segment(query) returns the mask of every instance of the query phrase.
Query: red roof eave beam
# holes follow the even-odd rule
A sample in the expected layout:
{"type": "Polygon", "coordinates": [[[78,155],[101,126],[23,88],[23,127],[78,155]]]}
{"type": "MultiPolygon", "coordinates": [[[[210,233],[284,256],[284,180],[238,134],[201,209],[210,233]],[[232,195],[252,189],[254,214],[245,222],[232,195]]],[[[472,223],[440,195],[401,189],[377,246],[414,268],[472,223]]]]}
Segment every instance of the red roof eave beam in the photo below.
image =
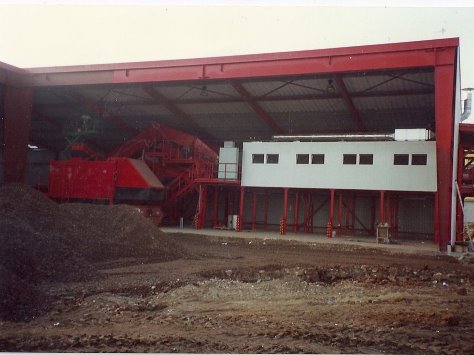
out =
{"type": "Polygon", "coordinates": [[[198,59],[155,62],[133,63],[71,67],[39,68],[29,70],[33,75],[33,86],[74,85],[108,83],[130,83],[163,82],[190,80],[236,79],[243,78],[315,74],[320,73],[339,73],[355,71],[401,69],[419,67],[433,67],[450,60],[449,49],[458,47],[459,39],[449,39],[354,47],[308,51],[198,59]]]}

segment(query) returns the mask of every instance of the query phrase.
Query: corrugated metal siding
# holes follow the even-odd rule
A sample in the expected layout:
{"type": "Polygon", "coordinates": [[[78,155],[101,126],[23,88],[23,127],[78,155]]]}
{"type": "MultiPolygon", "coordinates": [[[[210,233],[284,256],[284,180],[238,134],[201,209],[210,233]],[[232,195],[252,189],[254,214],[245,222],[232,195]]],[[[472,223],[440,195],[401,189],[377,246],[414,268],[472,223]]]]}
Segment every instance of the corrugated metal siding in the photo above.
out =
{"type": "Polygon", "coordinates": [[[432,234],[434,231],[434,201],[432,197],[410,197],[400,199],[399,210],[399,232],[412,232],[426,234],[432,234]]]}

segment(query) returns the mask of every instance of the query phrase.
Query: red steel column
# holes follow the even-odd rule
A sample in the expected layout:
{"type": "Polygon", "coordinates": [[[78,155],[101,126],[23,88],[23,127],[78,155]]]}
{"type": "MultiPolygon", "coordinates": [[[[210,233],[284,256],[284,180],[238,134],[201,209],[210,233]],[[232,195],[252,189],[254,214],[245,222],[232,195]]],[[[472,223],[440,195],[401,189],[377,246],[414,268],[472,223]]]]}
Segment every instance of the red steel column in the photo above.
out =
{"type": "Polygon", "coordinates": [[[252,193],[252,230],[255,230],[256,228],[256,221],[257,203],[257,198],[256,193],[254,190],[252,193]]]}
{"type": "Polygon", "coordinates": [[[357,196],[355,192],[353,192],[352,209],[352,234],[356,233],[355,232],[356,218],[356,204],[357,196]]]}
{"type": "Polygon", "coordinates": [[[332,233],[334,222],[334,207],[335,191],[336,190],[332,189],[330,191],[330,199],[329,218],[327,230],[327,237],[330,238],[332,237],[332,233]]]}
{"type": "Polygon", "coordinates": [[[347,236],[350,232],[350,223],[349,218],[350,220],[349,205],[351,197],[348,193],[346,196],[345,213],[346,220],[345,223],[345,232],[344,232],[347,236]]]}
{"type": "Polygon", "coordinates": [[[219,188],[217,185],[214,190],[214,211],[213,222],[214,226],[217,226],[219,223],[219,212],[218,208],[219,194],[219,188]]]}
{"type": "Polygon", "coordinates": [[[342,214],[343,210],[342,196],[342,192],[340,192],[338,196],[338,225],[337,230],[338,236],[341,236],[342,234],[342,230],[343,218],[342,214]]]}
{"type": "Polygon", "coordinates": [[[452,53],[439,53],[440,58],[440,62],[435,68],[434,74],[435,84],[435,111],[436,133],[437,172],[438,182],[438,213],[435,217],[439,227],[439,247],[440,251],[446,251],[447,247],[451,240],[451,231],[452,185],[453,172],[454,114],[454,99],[455,65],[454,67],[455,50],[451,49],[452,53]],[[445,62],[441,61],[447,56],[451,56],[452,62],[445,62]]]}
{"type": "Polygon", "coordinates": [[[374,234],[375,234],[375,225],[376,207],[376,199],[377,198],[373,197],[371,199],[372,206],[371,207],[371,233],[374,234]]]}
{"type": "Polygon", "coordinates": [[[265,190],[264,199],[264,230],[267,230],[268,224],[268,209],[269,205],[268,200],[269,199],[268,192],[269,191],[265,190]]]}
{"type": "Polygon", "coordinates": [[[244,201],[245,191],[245,187],[241,186],[240,191],[240,195],[239,214],[239,221],[237,231],[241,231],[243,229],[244,205],[244,201]]]}
{"type": "Polygon", "coordinates": [[[4,179],[5,183],[18,182],[24,182],[26,171],[29,137],[31,123],[32,103],[32,88],[28,87],[21,87],[5,86],[4,103],[4,179]]]}
{"type": "Polygon", "coordinates": [[[440,242],[439,223],[439,218],[438,220],[439,212],[439,203],[438,194],[436,191],[434,194],[434,242],[435,244],[439,244],[440,242]]]}
{"type": "Polygon", "coordinates": [[[298,229],[299,211],[299,195],[297,190],[295,193],[294,210],[294,214],[293,218],[294,224],[294,233],[296,234],[298,233],[298,229]]]}
{"type": "Polygon", "coordinates": [[[283,201],[282,219],[280,225],[280,234],[285,235],[286,233],[287,223],[287,219],[288,199],[288,188],[284,188],[283,201]]]}
{"type": "Polygon", "coordinates": [[[384,191],[380,191],[380,200],[379,217],[379,224],[384,223],[385,221],[385,213],[384,208],[385,210],[385,205],[384,201],[385,193],[384,191]]]}
{"type": "Polygon", "coordinates": [[[398,237],[399,223],[399,196],[397,193],[395,203],[395,214],[394,218],[395,222],[395,227],[394,234],[395,232],[395,237],[398,237]]]}

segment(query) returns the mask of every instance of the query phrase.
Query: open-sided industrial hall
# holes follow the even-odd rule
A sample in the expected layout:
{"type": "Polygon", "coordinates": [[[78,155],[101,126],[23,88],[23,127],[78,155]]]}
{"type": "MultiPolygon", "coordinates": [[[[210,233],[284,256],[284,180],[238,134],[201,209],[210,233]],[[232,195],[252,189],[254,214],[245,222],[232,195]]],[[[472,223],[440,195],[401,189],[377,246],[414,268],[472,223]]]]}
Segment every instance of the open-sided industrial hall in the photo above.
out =
{"type": "Polygon", "coordinates": [[[461,107],[459,69],[459,39],[445,39],[294,52],[151,62],[23,69],[2,64],[0,70],[3,176],[3,182],[25,182],[44,190],[51,189],[50,160],[59,161],[81,136],[82,149],[88,161],[113,156],[119,147],[126,146],[130,153],[127,158],[143,158],[151,168],[157,162],[168,167],[160,177],[163,193],[164,222],[175,223],[182,217],[192,220],[196,228],[228,226],[229,216],[237,216],[238,229],[277,230],[283,233],[334,231],[335,236],[356,233],[374,234],[376,225],[387,223],[394,235],[427,235],[444,251],[462,237],[462,212],[457,196],[469,196],[471,181],[463,181],[464,155],[469,149],[470,127],[460,124],[461,107]],[[161,141],[174,141],[178,156],[173,158],[144,153],[143,139],[139,149],[131,149],[129,142],[139,143],[148,127],[154,127],[161,141]],[[426,139],[427,149],[414,147],[423,143],[395,141],[388,136],[411,129],[430,132],[426,139]],[[184,161],[185,150],[195,142],[193,136],[216,153],[209,153],[205,163],[196,155],[188,155],[196,164],[184,161]],[[218,154],[220,148],[237,149],[236,167],[227,165],[218,154]],[[95,122],[90,135],[70,134],[89,122],[95,122]],[[459,136],[465,144],[459,149],[459,136]],[[415,146],[399,149],[403,144],[415,146]],[[285,162],[284,152],[290,155],[285,162]],[[323,181],[317,177],[331,177],[323,181]]]}

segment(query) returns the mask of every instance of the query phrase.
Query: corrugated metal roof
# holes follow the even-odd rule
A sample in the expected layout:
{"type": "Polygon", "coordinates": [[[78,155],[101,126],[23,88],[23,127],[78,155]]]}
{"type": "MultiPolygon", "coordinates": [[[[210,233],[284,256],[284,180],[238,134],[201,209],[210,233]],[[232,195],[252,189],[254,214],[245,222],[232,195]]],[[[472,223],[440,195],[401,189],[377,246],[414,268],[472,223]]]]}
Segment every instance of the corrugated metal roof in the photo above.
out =
{"type": "Polygon", "coordinates": [[[124,115],[128,116],[141,115],[164,115],[169,114],[168,110],[162,106],[158,105],[137,105],[129,106],[125,104],[120,106],[109,106],[111,107],[104,106],[107,110],[113,113],[121,116],[124,115]]]}
{"type": "Polygon", "coordinates": [[[328,84],[328,79],[315,78],[311,79],[292,79],[277,81],[247,82],[243,85],[252,96],[259,97],[290,96],[300,95],[323,94],[327,93],[326,89],[328,84]]]}
{"type": "Polygon", "coordinates": [[[412,95],[402,96],[380,97],[367,97],[353,98],[353,102],[357,109],[362,111],[369,110],[375,110],[398,109],[402,108],[408,110],[419,108],[427,108],[434,107],[434,95],[412,95]]]}
{"type": "Polygon", "coordinates": [[[321,99],[319,100],[312,100],[286,101],[268,101],[260,103],[263,108],[268,112],[311,112],[342,111],[348,111],[342,99],[321,99]]]}
{"type": "Polygon", "coordinates": [[[195,83],[197,84],[178,86],[156,86],[155,89],[160,93],[166,97],[171,100],[186,99],[198,99],[221,98],[230,97],[239,98],[238,94],[235,91],[230,84],[201,83],[195,83]]]}
{"type": "MultiPolygon", "coordinates": [[[[296,133],[358,131],[349,107],[338,90],[335,76],[327,74],[305,77],[283,77],[276,79],[239,79],[238,83],[249,93],[250,98],[239,96],[231,81],[213,82],[198,81],[194,83],[154,84],[154,89],[169,100],[169,104],[191,117],[202,129],[218,139],[269,139],[274,132],[257,113],[259,105],[283,132],[296,133]],[[329,79],[336,90],[328,91],[329,79]]],[[[424,128],[434,125],[433,73],[425,68],[417,71],[407,71],[351,73],[340,75],[360,118],[366,126],[368,131],[389,132],[396,128],[424,128]]],[[[138,85],[92,85],[86,86],[34,89],[34,104],[39,114],[32,119],[41,122],[41,115],[63,122],[88,114],[99,118],[101,109],[120,118],[138,129],[143,129],[153,122],[160,122],[191,133],[193,129],[183,120],[158,103],[138,85]],[[78,101],[76,93],[96,104],[99,113],[78,101]]],[[[107,121],[107,128],[113,126],[107,121]]],[[[109,132],[120,132],[116,129],[109,132]]],[[[119,133],[109,133],[114,136],[119,133]]]]}
{"type": "Polygon", "coordinates": [[[361,74],[357,75],[343,77],[344,82],[349,93],[359,93],[363,92],[368,93],[373,93],[395,91],[410,91],[424,89],[433,89],[433,73],[429,72],[424,72],[414,73],[409,72],[405,73],[383,74],[372,75],[369,73],[365,75],[361,74]]]}
{"type": "Polygon", "coordinates": [[[188,114],[211,114],[209,115],[218,114],[249,113],[253,113],[253,111],[247,104],[242,102],[243,103],[218,103],[196,104],[181,104],[177,106],[188,114]]]}

